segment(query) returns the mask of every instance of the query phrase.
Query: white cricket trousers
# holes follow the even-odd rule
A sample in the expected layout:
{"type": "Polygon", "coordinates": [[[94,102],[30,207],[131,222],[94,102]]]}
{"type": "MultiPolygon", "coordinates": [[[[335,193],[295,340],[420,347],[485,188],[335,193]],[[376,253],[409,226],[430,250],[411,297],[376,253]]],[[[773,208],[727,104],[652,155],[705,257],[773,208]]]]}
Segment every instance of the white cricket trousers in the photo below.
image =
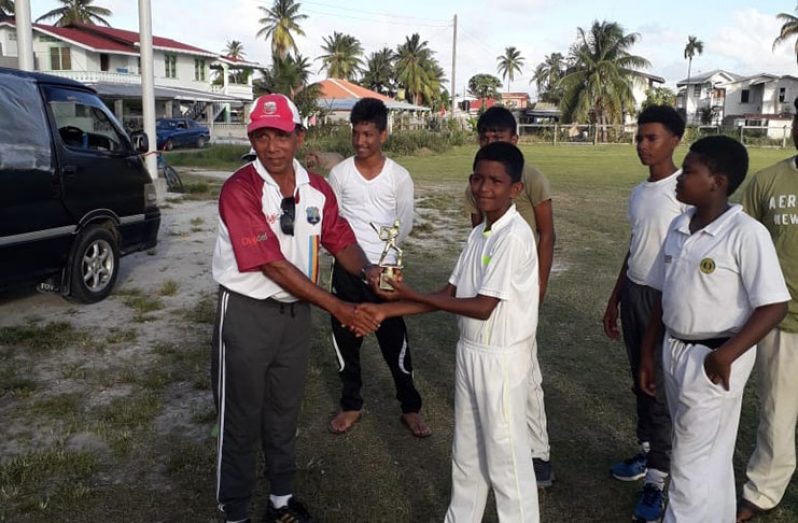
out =
{"type": "Polygon", "coordinates": [[[743,391],[756,359],[756,348],[751,348],[732,364],[729,391],[711,382],[706,375],[703,364],[711,349],[703,345],[685,343],[665,335],[663,350],[663,368],[668,404],[673,424],[673,441],[671,461],[671,480],[669,488],[669,501],[664,519],[664,523],[734,523],[736,516],[736,494],[732,460],[741,410],[743,391]]]}
{"type": "Polygon", "coordinates": [[[532,457],[541,459],[548,462],[550,458],[550,449],[544,400],[544,393],[542,387],[542,378],[541,371],[537,356],[537,340],[533,338],[529,374],[527,422],[529,433],[532,457]]]}
{"type": "Polygon", "coordinates": [[[481,523],[489,488],[494,490],[499,521],[507,523],[538,523],[539,519],[537,488],[530,452],[530,441],[526,418],[531,356],[528,341],[511,348],[482,346],[462,339],[457,343],[455,381],[455,424],[452,457],[452,497],[445,519],[447,523],[481,523]]]}
{"type": "Polygon", "coordinates": [[[757,383],[759,403],[759,420],[756,447],[749,461],[746,473],[748,480],[743,489],[743,497],[758,507],[766,510],[775,507],[781,500],[796,468],[796,422],[798,418],[798,333],[787,332],[777,328],[764,337],[757,346],[757,383]]]}

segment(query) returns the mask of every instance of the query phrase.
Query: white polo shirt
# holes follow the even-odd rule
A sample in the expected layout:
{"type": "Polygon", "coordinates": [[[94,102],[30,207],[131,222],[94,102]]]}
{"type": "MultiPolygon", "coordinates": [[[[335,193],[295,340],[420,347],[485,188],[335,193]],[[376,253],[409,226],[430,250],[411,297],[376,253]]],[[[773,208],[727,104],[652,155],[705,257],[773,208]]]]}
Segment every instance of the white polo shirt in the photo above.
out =
{"type": "Polygon", "coordinates": [[[655,182],[643,181],[631,191],[627,216],[631,226],[631,235],[627,276],[635,284],[650,286],[652,268],[663,243],[669,227],[675,217],[687,210],[689,206],[677,200],[675,193],[677,178],[681,173],[681,168],[669,176],[655,182]]]}
{"type": "MultiPolygon", "coordinates": [[[[384,248],[384,243],[370,224],[374,223],[376,227],[393,225],[396,219],[400,219],[400,229],[398,239],[400,244],[409,235],[413,225],[414,199],[414,186],[408,170],[386,157],[382,170],[376,177],[369,179],[364,178],[357,169],[354,157],[350,157],[333,167],[328,176],[328,181],[334,190],[339,203],[340,211],[352,228],[359,243],[371,263],[377,263],[384,248]]],[[[385,262],[395,263],[395,253],[390,251],[385,262]]]]}
{"type": "Polygon", "coordinates": [[[219,197],[219,229],[213,255],[212,270],[214,280],[232,291],[257,299],[271,298],[284,302],[293,302],[297,299],[264,275],[260,268],[265,264],[280,260],[287,260],[314,282],[318,282],[320,245],[334,255],[346,246],[356,242],[355,236],[344,218],[340,217],[334,193],[325,180],[316,174],[309,174],[295,159],[293,165],[296,178],[294,232],[293,236],[283,233],[280,226],[281,204],[283,197],[277,184],[258,159],[238,169],[225,183],[219,197]]]}
{"type": "Polygon", "coordinates": [[[485,222],[473,228],[448,282],[456,287],[456,297],[461,298],[475,297],[479,294],[499,298],[499,302],[487,321],[459,316],[460,337],[473,343],[493,347],[508,347],[527,342],[535,336],[538,319],[539,286],[537,254],[533,235],[529,226],[513,206],[493,225],[490,231],[484,232],[485,222]]]}
{"type": "Polygon", "coordinates": [[[694,208],[674,219],[653,270],[652,286],[662,291],[663,322],[673,337],[688,340],[695,340],[731,336],[740,330],[756,307],[788,301],[790,296],[784,281],[775,250],[769,234],[763,225],[743,212],[740,205],[736,204],[700,231],[690,234],[689,223],[696,210],[694,208]]]}

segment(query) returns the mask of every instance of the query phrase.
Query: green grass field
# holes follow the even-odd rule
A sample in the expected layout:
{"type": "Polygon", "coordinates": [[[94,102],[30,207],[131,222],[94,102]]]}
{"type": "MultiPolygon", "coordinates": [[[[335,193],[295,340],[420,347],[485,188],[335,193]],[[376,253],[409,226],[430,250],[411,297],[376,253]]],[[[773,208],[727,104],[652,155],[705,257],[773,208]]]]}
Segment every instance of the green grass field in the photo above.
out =
{"type": "MultiPolygon", "coordinates": [[[[556,483],[539,496],[543,522],[629,522],[638,486],[609,480],[608,467],[613,461],[636,452],[631,383],[623,344],[605,339],[600,320],[629,239],[625,213],[628,190],[645,176],[631,146],[535,146],[522,147],[528,162],[540,168],[551,180],[557,237],[554,272],[542,310],[538,338],[556,483]]],[[[79,396],[45,402],[33,400],[39,385],[21,368],[0,365],[0,408],[9,413],[24,414],[43,431],[96,433],[110,448],[99,454],[65,452],[62,446],[0,462],[0,522],[37,521],[217,522],[212,406],[204,403],[190,418],[184,434],[159,437],[153,422],[165,407],[163,393],[183,383],[185,405],[208,396],[207,357],[214,298],[199,299],[196,308],[171,318],[174,343],[157,345],[133,372],[85,376],[83,368],[64,368],[63,380],[79,378],[126,385],[134,393],[99,410],[81,409],[79,396]]],[[[336,358],[330,344],[329,317],[316,309],[312,353],[299,429],[296,491],[319,521],[332,523],[375,522],[441,522],[449,500],[453,399],[454,348],[457,337],[456,318],[441,312],[407,319],[417,385],[424,399],[423,413],[435,432],[428,440],[413,439],[399,421],[400,412],[390,376],[372,336],[363,345],[365,416],[350,433],[335,437],[325,430],[340,395],[336,358]]],[[[468,233],[468,221],[461,211],[463,191],[476,147],[460,147],[440,156],[396,158],[411,171],[416,183],[418,222],[405,248],[406,280],[421,290],[434,290],[445,282],[468,233]]],[[[756,425],[754,390],[748,387],[735,460],[738,479],[753,445],[756,425]]],[[[0,330],[0,356],[24,349],[45,332],[22,326],[0,330]]],[[[759,521],[766,523],[798,521],[798,489],[792,484],[779,508],[759,521]]],[[[146,336],[146,323],[130,322],[129,329],[110,333],[107,342],[120,347],[146,336]]],[[[791,154],[783,150],[751,149],[753,171],[791,154]]],[[[54,340],[52,351],[64,344],[85,344],[88,350],[99,350],[84,331],[69,332],[54,340]]],[[[265,507],[267,486],[261,479],[254,507],[256,519],[265,507]]],[[[171,281],[150,301],[165,300],[180,288],[180,281],[171,281]]],[[[136,315],[140,296],[133,290],[123,297],[136,315]]],[[[484,521],[497,521],[493,505],[489,502],[484,521]]],[[[164,212],[181,212],[178,199],[164,212]]],[[[687,150],[678,150],[679,161],[687,150]]]]}

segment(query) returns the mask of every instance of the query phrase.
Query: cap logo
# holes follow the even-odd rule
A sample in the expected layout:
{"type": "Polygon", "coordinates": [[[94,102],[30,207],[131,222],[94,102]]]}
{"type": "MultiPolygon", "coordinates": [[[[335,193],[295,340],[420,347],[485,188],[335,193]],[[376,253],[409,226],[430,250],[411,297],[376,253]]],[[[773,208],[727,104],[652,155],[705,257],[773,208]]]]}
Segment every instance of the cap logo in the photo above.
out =
{"type": "Polygon", "coordinates": [[[276,113],[277,109],[277,103],[272,101],[268,101],[263,104],[263,113],[267,115],[271,115],[276,113]]]}

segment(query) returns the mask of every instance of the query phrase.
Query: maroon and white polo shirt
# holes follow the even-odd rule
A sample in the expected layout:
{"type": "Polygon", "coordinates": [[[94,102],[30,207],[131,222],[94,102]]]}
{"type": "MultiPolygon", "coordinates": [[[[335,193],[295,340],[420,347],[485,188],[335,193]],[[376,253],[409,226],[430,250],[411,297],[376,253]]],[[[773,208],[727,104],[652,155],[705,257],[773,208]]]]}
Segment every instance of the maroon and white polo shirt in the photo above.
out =
{"type": "Polygon", "coordinates": [[[284,302],[293,302],[297,299],[263,274],[261,267],[265,264],[280,260],[287,260],[316,284],[319,274],[319,245],[334,255],[349,244],[357,243],[355,237],[345,218],[340,217],[334,192],[322,177],[308,173],[295,159],[293,163],[296,178],[294,236],[286,235],[281,230],[279,221],[283,197],[277,184],[257,158],[238,170],[224,183],[219,200],[219,230],[213,256],[212,271],[214,280],[232,291],[257,299],[271,298],[284,302]]]}

